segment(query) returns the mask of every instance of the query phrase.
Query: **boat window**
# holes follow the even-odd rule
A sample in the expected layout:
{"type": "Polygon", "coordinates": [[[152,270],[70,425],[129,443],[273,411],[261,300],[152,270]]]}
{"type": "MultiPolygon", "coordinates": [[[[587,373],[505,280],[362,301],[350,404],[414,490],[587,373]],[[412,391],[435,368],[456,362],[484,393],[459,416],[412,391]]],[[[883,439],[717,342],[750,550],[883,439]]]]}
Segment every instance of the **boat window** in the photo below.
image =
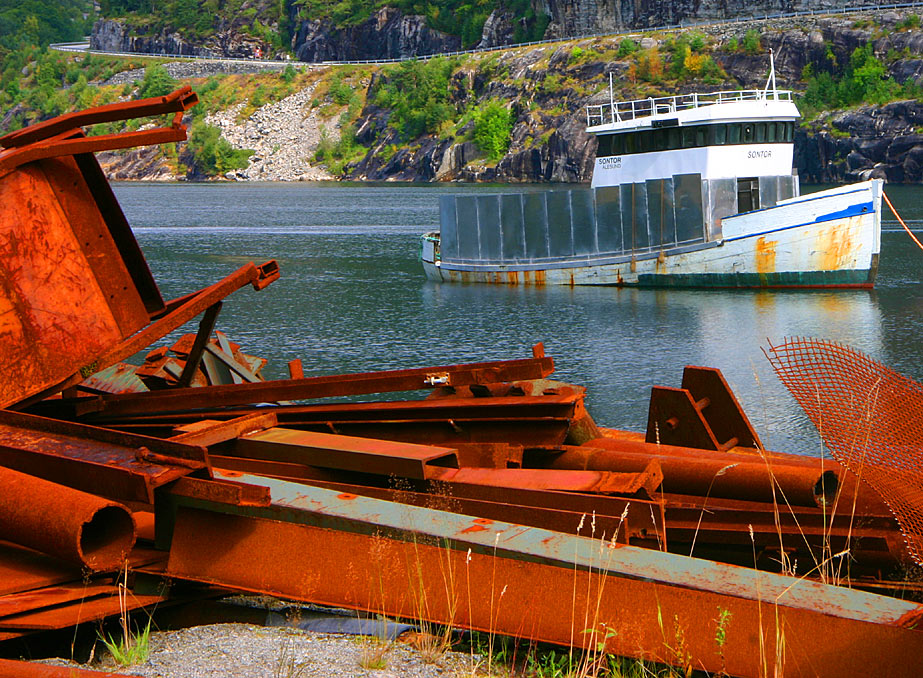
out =
{"type": "Polygon", "coordinates": [[[648,152],[652,150],[652,131],[644,131],[638,133],[639,138],[638,143],[638,148],[639,152],[643,153],[648,152]]]}
{"type": "Polygon", "coordinates": [[[728,144],[739,144],[741,140],[741,129],[742,125],[738,124],[729,124],[728,127],[728,144]]]}
{"type": "Polygon", "coordinates": [[[637,134],[635,133],[630,133],[625,136],[625,154],[631,154],[637,152],[637,144],[636,140],[637,134]]]}
{"type": "Polygon", "coordinates": [[[665,129],[657,129],[652,132],[653,138],[653,144],[654,150],[661,151],[667,149],[667,134],[665,129]]]}
{"type": "Polygon", "coordinates": [[[767,125],[767,136],[766,140],[769,142],[777,142],[777,128],[783,123],[769,122],[767,125]]]}
{"type": "Polygon", "coordinates": [[[785,142],[792,142],[793,140],[794,122],[788,122],[785,126],[785,142]]]}
{"type": "Polygon", "coordinates": [[[754,123],[744,123],[742,126],[741,141],[745,143],[752,142],[754,138],[754,123]]]}
{"type": "Polygon", "coordinates": [[[668,149],[679,149],[681,146],[681,131],[679,127],[675,127],[668,130],[668,149]]]}
{"type": "Polygon", "coordinates": [[[695,127],[683,127],[682,130],[682,148],[689,148],[694,147],[695,143],[695,127]]]}
{"type": "Polygon", "coordinates": [[[696,134],[696,141],[695,143],[697,147],[701,147],[706,145],[707,141],[707,131],[706,126],[695,126],[696,134]]]}
{"type": "Polygon", "coordinates": [[[708,126],[708,141],[709,145],[723,145],[726,143],[727,133],[727,125],[722,124],[708,126]]]}
{"type": "Polygon", "coordinates": [[[598,141],[596,157],[606,157],[612,155],[612,147],[613,135],[601,135],[597,137],[598,141]]]}
{"type": "Polygon", "coordinates": [[[755,123],[755,141],[759,143],[765,142],[767,137],[767,123],[763,122],[755,123]]]}
{"type": "Polygon", "coordinates": [[[626,135],[622,134],[618,134],[612,136],[612,148],[611,148],[613,155],[621,155],[625,154],[625,139],[626,135]]]}

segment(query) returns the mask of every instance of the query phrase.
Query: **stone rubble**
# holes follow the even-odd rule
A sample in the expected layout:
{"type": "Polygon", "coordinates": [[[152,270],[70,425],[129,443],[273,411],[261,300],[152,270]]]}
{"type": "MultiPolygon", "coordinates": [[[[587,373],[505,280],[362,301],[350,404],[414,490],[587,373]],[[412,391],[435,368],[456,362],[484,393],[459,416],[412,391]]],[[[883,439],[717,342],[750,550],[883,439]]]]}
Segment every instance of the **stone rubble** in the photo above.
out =
{"type": "Polygon", "coordinates": [[[313,156],[324,132],[333,143],[339,139],[339,128],[334,120],[324,121],[313,109],[305,117],[305,111],[309,109],[316,83],[280,101],[260,107],[246,121],[238,122],[237,118],[244,104],[239,104],[229,109],[208,115],[204,121],[219,128],[226,139],[236,148],[254,150],[248,168],[227,173],[226,179],[244,181],[308,181],[331,180],[336,178],[321,167],[312,164],[313,156]]]}

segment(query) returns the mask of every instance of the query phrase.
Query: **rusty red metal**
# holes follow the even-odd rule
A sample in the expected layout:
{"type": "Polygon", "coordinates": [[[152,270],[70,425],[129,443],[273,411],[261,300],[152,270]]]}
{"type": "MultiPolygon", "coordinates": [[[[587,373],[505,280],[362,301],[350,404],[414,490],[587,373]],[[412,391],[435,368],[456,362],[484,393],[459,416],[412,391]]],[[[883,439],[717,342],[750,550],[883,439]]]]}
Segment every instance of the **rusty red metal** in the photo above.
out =
{"type": "Polygon", "coordinates": [[[17,660],[0,659],[0,678],[132,678],[126,674],[90,670],[73,666],[61,666],[17,660]]]}
{"type": "Polygon", "coordinates": [[[250,433],[238,438],[233,448],[233,454],[248,458],[297,463],[307,465],[399,477],[421,479],[427,477],[429,468],[437,466],[457,468],[459,462],[453,449],[304,431],[276,427],[250,433]]]}
{"type": "MultiPolygon", "coordinates": [[[[254,403],[430,389],[446,380],[452,384],[467,385],[543,377],[553,371],[553,359],[547,358],[526,359],[354,374],[314,377],[297,380],[285,380],[170,390],[141,394],[104,395],[94,399],[84,400],[78,404],[78,414],[98,412],[110,417],[156,413],[163,414],[193,409],[224,407],[254,403]]],[[[195,313],[190,314],[186,321],[205,309],[206,304],[195,313]]],[[[140,342],[142,348],[147,342],[140,342]]]]}
{"type": "Polygon", "coordinates": [[[124,506],[98,497],[5,468],[0,467],[0,487],[4,488],[0,496],[0,537],[18,544],[30,547],[94,571],[116,570],[120,567],[134,544],[135,539],[134,524],[131,514],[124,506]]]}
{"type": "Polygon", "coordinates": [[[201,447],[13,412],[0,409],[0,465],[27,474],[76,489],[124,502],[154,503],[153,488],[193,473],[210,476],[210,468],[205,449],[201,447]]]}
{"type": "Polygon", "coordinates": [[[487,485],[506,488],[531,489],[626,495],[639,495],[647,499],[661,483],[663,477],[657,462],[653,461],[643,471],[636,473],[619,473],[607,471],[553,470],[546,469],[442,468],[431,466],[425,469],[427,479],[451,484],[457,482],[473,485],[487,485]]]}
{"type": "Polygon", "coordinates": [[[7,595],[0,597],[0,618],[55,606],[75,601],[91,599],[100,596],[117,594],[119,588],[109,583],[102,583],[88,584],[82,583],[50,587],[7,595]]]}
{"type": "Polygon", "coordinates": [[[834,587],[613,544],[609,538],[592,540],[413,507],[389,508],[388,503],[298,486],[289,489],[273,480],[274,507],[246,516],[179,507],[167,572],[173,576],[286,597],[469,628],[669,663],[683,668],[740,675],[760,675],[761,668],[789,676],[842,676],[861,662],[870,662],[890,676],[915,676],[923,648],[923,632],[907,628],[920,612],[920,606],[834,587]],[[726,644],[714,642],[724,609],[733,621],[726,626],[726,644]],[[817,644],[818,634],[836,641],[817,644]]]}

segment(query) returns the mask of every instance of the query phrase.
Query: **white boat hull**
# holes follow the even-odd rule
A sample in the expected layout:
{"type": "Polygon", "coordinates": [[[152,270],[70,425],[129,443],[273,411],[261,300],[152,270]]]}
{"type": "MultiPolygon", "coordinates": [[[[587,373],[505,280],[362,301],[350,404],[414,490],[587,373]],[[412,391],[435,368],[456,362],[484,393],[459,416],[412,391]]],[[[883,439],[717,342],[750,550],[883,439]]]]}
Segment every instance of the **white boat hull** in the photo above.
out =
{"type": "Polygon", "coordinates": [[[528,285],[612,285],[666,287],[873,287],[880,248],[880,212],[882,183],[876,180],[807,195],[785,201],[775,206],[723,219],[721,240],[682,247],[595,258],[579,257],[564,261],[526,263],[507,265],[435,261],[434,248],[424,249],[423,264],[427,277],[433,281],[528,285]]]}

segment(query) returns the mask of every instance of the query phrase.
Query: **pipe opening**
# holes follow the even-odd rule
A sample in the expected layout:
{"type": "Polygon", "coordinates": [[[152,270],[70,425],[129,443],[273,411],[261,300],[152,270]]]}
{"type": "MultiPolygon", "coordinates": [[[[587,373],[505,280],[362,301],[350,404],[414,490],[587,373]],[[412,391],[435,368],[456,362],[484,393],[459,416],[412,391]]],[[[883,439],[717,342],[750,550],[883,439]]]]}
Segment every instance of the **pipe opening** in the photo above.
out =
{"type": "Polygon", "coordinates": [[[84,564],[96,570],[119,569],[135,542],[134,520],[131,515],[125,508],[118,506],[106,506],[96,512],[90,520],[82,525],[79,544],[80,552],[84,564]]]}
{"type": "Polygon", "coordinates": [[[840,486],[840,482],[838,477],[834,471],[825,471],[819,478],[814,487],[813,492],[818,506],[827,506],[832,505],[837,496],[840,486]]]}

